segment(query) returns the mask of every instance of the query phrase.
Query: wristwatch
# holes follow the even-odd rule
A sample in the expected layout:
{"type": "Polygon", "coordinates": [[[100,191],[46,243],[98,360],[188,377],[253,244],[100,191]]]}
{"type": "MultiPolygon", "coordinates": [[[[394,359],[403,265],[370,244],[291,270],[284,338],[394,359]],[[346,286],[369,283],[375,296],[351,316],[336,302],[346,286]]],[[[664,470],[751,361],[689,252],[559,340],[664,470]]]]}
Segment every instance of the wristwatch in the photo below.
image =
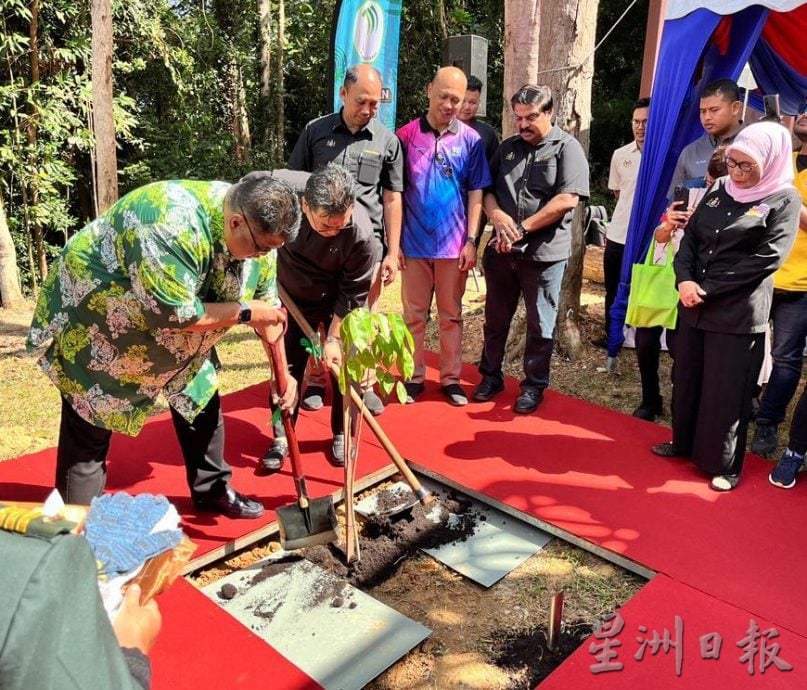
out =
{"type": "Polygon", "coordinates": [[[250,308],[247,302],[241,301],[239,300],[240,311],[238,317],[238,324],[246,324],[250,322],[252,318],[252,313],[250,308]]]}
{"type": "Polygon", "coordinates": [[[478,239],[469,235],[464,242],[474,244],[474,246],[478,246],[478,239]]]}
{"type": "Polygon", "coordinates": [[[528,231],[523,225],[520,221],[516,226],[516,230],[520,233],[522,238],[526,237],[528,233],[528,231]]]}

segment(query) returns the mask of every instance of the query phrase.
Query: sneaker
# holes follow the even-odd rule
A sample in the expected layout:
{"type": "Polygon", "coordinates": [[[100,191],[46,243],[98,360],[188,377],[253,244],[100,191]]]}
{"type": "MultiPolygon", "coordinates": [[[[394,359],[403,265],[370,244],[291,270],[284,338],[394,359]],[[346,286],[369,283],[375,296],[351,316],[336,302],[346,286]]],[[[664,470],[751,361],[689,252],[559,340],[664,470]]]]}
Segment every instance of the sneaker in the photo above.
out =
{"type": "Polygon", "coordinates": [[[371,388],[364,392],[363,397],[364,405],[373,416],[378,416],[382,414],[385,408],[384,404],[378,395],[371,388]]]}
{"type": "Polygon", "coordinates": [[[345,442],[344,433],[334,434],[331,449],[331,460],[332,464],[338,467],[343,467],[345,464],[345,442]]]}
{"type": "Polygon", "coordinates": [[[477,402],[485,402],[490,400],[499,393],[504,390],[504,383],[500,380],[490,376],[485,376],[477,386],[472,395],[472,399],[477,402]]]}
{"type": "Polygon", "coordinates": [[[529,414],[535,411],[542,402],[544,393],[542,389],[536,389],[534,390],[523,390],[516,400],[513,409],[515,413],[522,414],[529,414]]]}
{"type": "Polygon", "coordinates": [[[273,442],[272,446],[269,448],[261,459],[260,463],[261,471],[268,473],[278,472],[283,467],[285,460],[288,456],[288,444],[285,438],[276,438],[273,442]]]}
{"type": "Polygon", "coordinates": [[[303,410],[314,411],[321,409],[324,405],[326,390],[322,386],[310,385],[305,388],[300,404],[303,410]]]}
{"type": "Polygon", "coordinates": [[[407,398],[406,403],[410,404],[414,403],[419,395],[422,394],[425,389],[425,384],[422,382],[418,383],[412,382],[406,382],[404,385],[407,394],[407,398]]]}
{"type": "Polygon", "coordinates": [[[660,398],[653,403],[648,403],[643,399],[640,404],[632,413],[633,416],[646,421],[653,422],[655,419],[663,414],[663,400],[660,398]]]}
{"type": "Polygon", "coordinates": [[[770,473],[769,480],[772,485],[785,489],[789,489],[795,486],[797,474],[804,463],[804,455],[800,455],[787,448],[774,470],[770,473]]]}
{"type": "Polygon", "coordinates": [[[468,404],[468,400],[467,395],[463,389],[458,383],[444,385],[441,389],[451,405],[456,406],[464,406],[468,404]]]}
{"type": "Polygon", "coordinates": [[[756,426],[753,438],[750,446],[750,450],[755,453],[764,457],[770,457],[776,450],[778,443],[778,432],[777,425],[758,420],[756,426]]]}
{"type": "Polygon", "coordinates": [[[710,488],[719,492],[725,492],[733,490],[739,484],[739,475],[720,475],[713,477],[710,483],[710,488]]]}

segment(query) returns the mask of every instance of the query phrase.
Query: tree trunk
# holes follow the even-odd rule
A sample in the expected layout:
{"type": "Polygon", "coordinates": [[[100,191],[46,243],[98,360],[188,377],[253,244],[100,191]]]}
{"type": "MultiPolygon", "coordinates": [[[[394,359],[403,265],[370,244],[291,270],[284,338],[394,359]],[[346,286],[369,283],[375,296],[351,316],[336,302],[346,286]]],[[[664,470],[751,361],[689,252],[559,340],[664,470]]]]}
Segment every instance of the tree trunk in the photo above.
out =
{"type": "MultiPolygon", "coordinates": [[[[39,0],[31,0],[31,19],[29,25],[30,57],[30,81],[32,94],[28,102],[28,122],[26,130],[28,148],[29,172],[29,180],[27,184],[27,193],[23,190],[26,223],[33,238],[33,244],[36,264],[39,274],[43,281],[47,276],[48,268],[44,242],[42,226],[35,213],[30,212],[39,205],[39,190],[37,178],[35,171],[39,168],[37,150],[38,139],[37,116],[33,95],[37,91],[40,78],[39,51],[38,46],[38,22],[40,7],[39,0]]],[[[32,279],[35,288],[36,282],[35,275],[32,279]]]]}
{"type": "Polygon", "coordinates": [[[24,300],[21,291],[16,252],[11,234],[8,225],[2,195],[0,195],[0,302],[3,308],[13,308],[20,305],[24,300]]]}
{"type": "Polygon", "coordinates": [[[506,0],[504,8],[504,52],[505,56],[503,96],[504,100],[502,115],[502,134],[505,139],[515,131],[508,99],[525,83],[534,83],[539,63],[539,40],[541,21],[540,7],[548,4],[546,0],[542,3],[538,0],[506,0]]]}
{"type": "MultiPolygon", "coordinates": [[[[591,116],[591,94],[594,64],[592,54],[595,43],[597,11],[599,0],[556,0],[542,4],[542,23],[548,30],[543,32],[540,45],[539,58],[542,70],[538,75],[538,83],[545,84],[553,90],[556,123],[578,140],[587,154],[589,149],[591,116]]],[[[557,341],[559,352],[573,361],[583,352],[579,328],[579,315],[585,245],[582,226],[583,215],[581,203],[574,213],[572,229],[572,252],[564,277],[560,295],[557,328],[557,341]]]]}
{"type": "Polygon", "coordinates": [[[260,65],[260,91],[259,95],[260,111],[260,119],[264,124],[262,143],[266,150],[271,151],[272,133],[270,116],[271,100],[271,81],[272,77],[271,66],[271,56],[272,52],[271,41],[271,0],[259,0],[259,43],[260,65]]]}
{"type": "Polygon", "coordinates": [[[241,67],[236,60],[232,59],[229,64],[227,70],[229,85],[231,109],[231,129],[234,139],[234,146],[233,157],[235,162],[239,164],[248,164],[252,157],[252,146],[246,100],[246,94],[241,67]]]}
{"type": "Polygon", "coordinates": [[[278,0],[277,39],[277,48],[275,96],[276,101],[275,106],[276,123],[274,161],[285,161],[285,122],[284,99],[284,61],[285,39],[285,0],[278,0]]]}
{"type": "Polygon", "coordinates": [[[438,7],[439,23],[441,32],[442,42],[445,42],[448,38],[449,33],[448,29],[448,25],[444,0],[438,0],[438,7]]]}
{"type": "Polygon", "coordinates": [[[111,0],[92,0],[92,104],[96,170],[96,212],[102,213],[118,200],[118,189],[115,129],[113,107],[112,60],[113,52],[113,36],[111,6],[111,0]]]}

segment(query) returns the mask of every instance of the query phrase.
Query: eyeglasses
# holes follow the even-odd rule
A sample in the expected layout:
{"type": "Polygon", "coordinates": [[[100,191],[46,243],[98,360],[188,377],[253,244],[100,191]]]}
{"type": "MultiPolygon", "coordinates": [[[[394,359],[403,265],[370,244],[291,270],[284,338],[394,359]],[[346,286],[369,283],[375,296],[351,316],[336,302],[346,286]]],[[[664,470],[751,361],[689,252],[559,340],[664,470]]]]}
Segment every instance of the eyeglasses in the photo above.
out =
{"type": "Polygon", "coordinates": [[[744,173],[748,173],[757,168],[757,163],[739,162],[734,159],[730,157],[726,156],[725,160],[726,166],[730,169],[738,168],[744,173]]]}
{"type": "Polygon", "coordinates": [[[239,211],[245,222],[257,255],[264,255],[277,248],[282,243],[268,247],[262,247],[257,241],[256,235],[252,229],[248,218],[243,209],[243,207],[239,206],[239,211]]]}
{"type": "Polygon", "coordinates": [[[453,174],[453,170],[447,160],[444,154],[438,151],[435,155],[435,161],[441,166],[441,170],[446,178],[451,178],[453,174]]]}
{"type": "Polygon", "coordinates": [[[632,119],[632,125],[637,128],[644,127],[646,128],[648,124],[648,119],[644,119],[640,120],[636,119],[632,119]]]}

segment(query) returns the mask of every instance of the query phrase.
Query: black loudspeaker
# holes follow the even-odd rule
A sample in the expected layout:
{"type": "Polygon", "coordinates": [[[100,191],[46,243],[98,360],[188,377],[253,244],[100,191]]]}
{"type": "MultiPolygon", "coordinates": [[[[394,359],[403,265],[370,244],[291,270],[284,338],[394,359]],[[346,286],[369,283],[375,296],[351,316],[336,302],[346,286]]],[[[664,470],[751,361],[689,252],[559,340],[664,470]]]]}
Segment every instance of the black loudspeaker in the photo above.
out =
{"type": "Polygon", "coordinates": [[[487,69],[488,39],[475,35],[463,35],[459,36],[451,36],[443,42],[442,59],[443,66],[455,66],[463,70],[467,77],[473,75],[480,79],[483,84],[480,96],[480,103],[477,115],[481,117],[486,117],[487,85],[487,69]]]}

